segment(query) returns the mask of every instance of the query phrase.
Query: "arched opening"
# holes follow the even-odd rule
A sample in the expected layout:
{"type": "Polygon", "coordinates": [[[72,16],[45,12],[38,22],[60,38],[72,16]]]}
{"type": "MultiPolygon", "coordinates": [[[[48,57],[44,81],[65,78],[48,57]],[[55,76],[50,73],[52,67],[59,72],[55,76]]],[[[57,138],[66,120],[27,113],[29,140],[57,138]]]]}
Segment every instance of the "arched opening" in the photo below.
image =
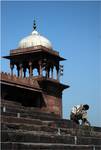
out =
{"type": "Polygon", "coordinates": [[[38,76],[39,74],[38,73],[38,69],[36,68],[33,69],[33,74],[34,76],[38,76]]]}
{"type": "Polygon", "coordinates": [[[26,68],[26,77],[29,77],[29,70],[30,69],[26,68]]]}
{"type": "Polygon", "coordinates": [[[13,75],[14,75],[18,76],[17,70],[17,66],[15,64],[13,70],[13,75]]]}
{"type": "Polygon", "coordinates": [[[57,74],[56,67],[54,67],[53,70],[53,79],[57,79],[57,74]]]}
{"type": "Polygon", "coordinates": [[[45,66],[42,70],[42,76],[45,77],[46,77],[46,73],[45,66]]]}

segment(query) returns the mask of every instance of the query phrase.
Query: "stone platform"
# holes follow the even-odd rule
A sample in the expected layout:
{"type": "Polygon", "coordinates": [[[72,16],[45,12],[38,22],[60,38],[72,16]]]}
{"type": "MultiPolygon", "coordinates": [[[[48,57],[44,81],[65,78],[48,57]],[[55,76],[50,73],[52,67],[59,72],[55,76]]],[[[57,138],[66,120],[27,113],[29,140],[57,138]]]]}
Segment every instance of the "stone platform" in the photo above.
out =
{"type": "Polygon", "coordinates": [[[17,102],[13,102],[5,100],[2,100],[1,103],[1,141],[1,149],[4,150],[41,150],[39,149],[46,150],[97,150],[101,150],[101,128],[99,127],[84,127],[78,126],[71,121],[69,120],[59,118],[56,114],[45,113],[33,108],[27,107],[27,108],[23,106],[19,103],[17,102]]]}

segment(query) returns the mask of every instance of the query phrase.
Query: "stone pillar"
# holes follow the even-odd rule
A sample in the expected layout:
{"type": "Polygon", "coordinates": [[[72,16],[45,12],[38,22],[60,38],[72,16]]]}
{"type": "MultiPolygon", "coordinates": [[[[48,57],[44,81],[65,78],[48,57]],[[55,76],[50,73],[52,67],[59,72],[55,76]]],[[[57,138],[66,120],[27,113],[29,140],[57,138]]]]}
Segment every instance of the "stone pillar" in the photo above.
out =
{"type": "Polygon", "coordinates": [[[59,68],[60,67],[56,66],[56,71],[57,75],[56,73],[56,79],[59,80],[59,68]]]}
{"type": "Polygon", "coordinates": [[[19,65],[20,69],[20,76],[22,79],[23,75],[23,68],[22,64],[19,65]]]}
{"type": "Polygon", "coordinates": [[[17,75],[19,78],[20,73],[19,75],[20,68],[18,64],[17,67],[17,75]]]}
{"type": "Polygon", "coordinates": [[[46,78],[48,78],[48,69],[46,65],[46,78]]]}
{"type": "Polygon", "coordinates": [[[39,61],[39,70],[38,73],[39,71],[39,76],[42,76],[42,61],[39,61]]]}
{"type": "Polygon", "coordinates": [[[52,65],[51,72],[51,77],[53,80],[53,67],[52,65]]]}
{"type": "Polygon", "coordinates": [[[30,60],[29,65],[29,75],[30,77],[33,76],[32,63],[30,60]]]}
{"type": "Polygon", "coordinates": [[[13,71],[14,65],[11,63],[10,62],[11,74],[13,77],[13,71]]]}
{"type": "Polygon", "coordinates": [[[50,68],[47,69],[48,73],[47,76],[49,79],[50,75],[50,68]]]}

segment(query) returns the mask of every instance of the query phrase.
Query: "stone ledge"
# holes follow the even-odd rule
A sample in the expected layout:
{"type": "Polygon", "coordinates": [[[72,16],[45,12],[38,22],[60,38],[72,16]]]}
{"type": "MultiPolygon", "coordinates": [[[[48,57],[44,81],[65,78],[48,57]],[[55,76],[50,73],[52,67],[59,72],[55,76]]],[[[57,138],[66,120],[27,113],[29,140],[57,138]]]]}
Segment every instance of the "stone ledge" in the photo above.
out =
{"type": "Polygon", "coordinates": [[[1,146],[1,150],[12,150],[10,149],[17,150],[26,150],[24,149],[29,150],[41,150],[39,149],[48,150],[93,150],[95,148],[97,150],[101,150],[101,147],[100,146],[88,145],[81,145],[65,144],[57,144],[43,143],[45,144],[41,143],[26,143],[12,142],[13,143],[9,142],[7,142],[3,143],[2,141],[1,146]]]}
{"type": "Polygon", "coordinates": [[[40,133],[34,132],[26,132],[18,131],[20,132],[16,131],[2,131],[1,134],[1,138],[3,142],[23,142],[27,143],[31,142],[38,143],[52,143],[56,144],[54,143],[63,144],[74,144],[76,143],[78,145],[100,145],[101,147],[101,138],[93,137],[86,137],[78,136],[76,142],[75,140],[75,136],[66,135],[62,136],[64,135],[53,135],[40,133]]]}

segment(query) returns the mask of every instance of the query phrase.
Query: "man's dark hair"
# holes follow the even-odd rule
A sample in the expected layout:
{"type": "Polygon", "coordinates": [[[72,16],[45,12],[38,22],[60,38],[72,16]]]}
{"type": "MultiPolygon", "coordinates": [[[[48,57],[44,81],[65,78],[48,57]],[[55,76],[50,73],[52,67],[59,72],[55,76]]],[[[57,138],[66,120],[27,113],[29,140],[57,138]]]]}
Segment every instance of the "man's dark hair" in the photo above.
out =
{"type": "Polygon", "coordinates": [[[89,108],[89,105],[85,104],[84,106],[83,104],[83,108],[86,110],[90,109],[89,108]]]}

